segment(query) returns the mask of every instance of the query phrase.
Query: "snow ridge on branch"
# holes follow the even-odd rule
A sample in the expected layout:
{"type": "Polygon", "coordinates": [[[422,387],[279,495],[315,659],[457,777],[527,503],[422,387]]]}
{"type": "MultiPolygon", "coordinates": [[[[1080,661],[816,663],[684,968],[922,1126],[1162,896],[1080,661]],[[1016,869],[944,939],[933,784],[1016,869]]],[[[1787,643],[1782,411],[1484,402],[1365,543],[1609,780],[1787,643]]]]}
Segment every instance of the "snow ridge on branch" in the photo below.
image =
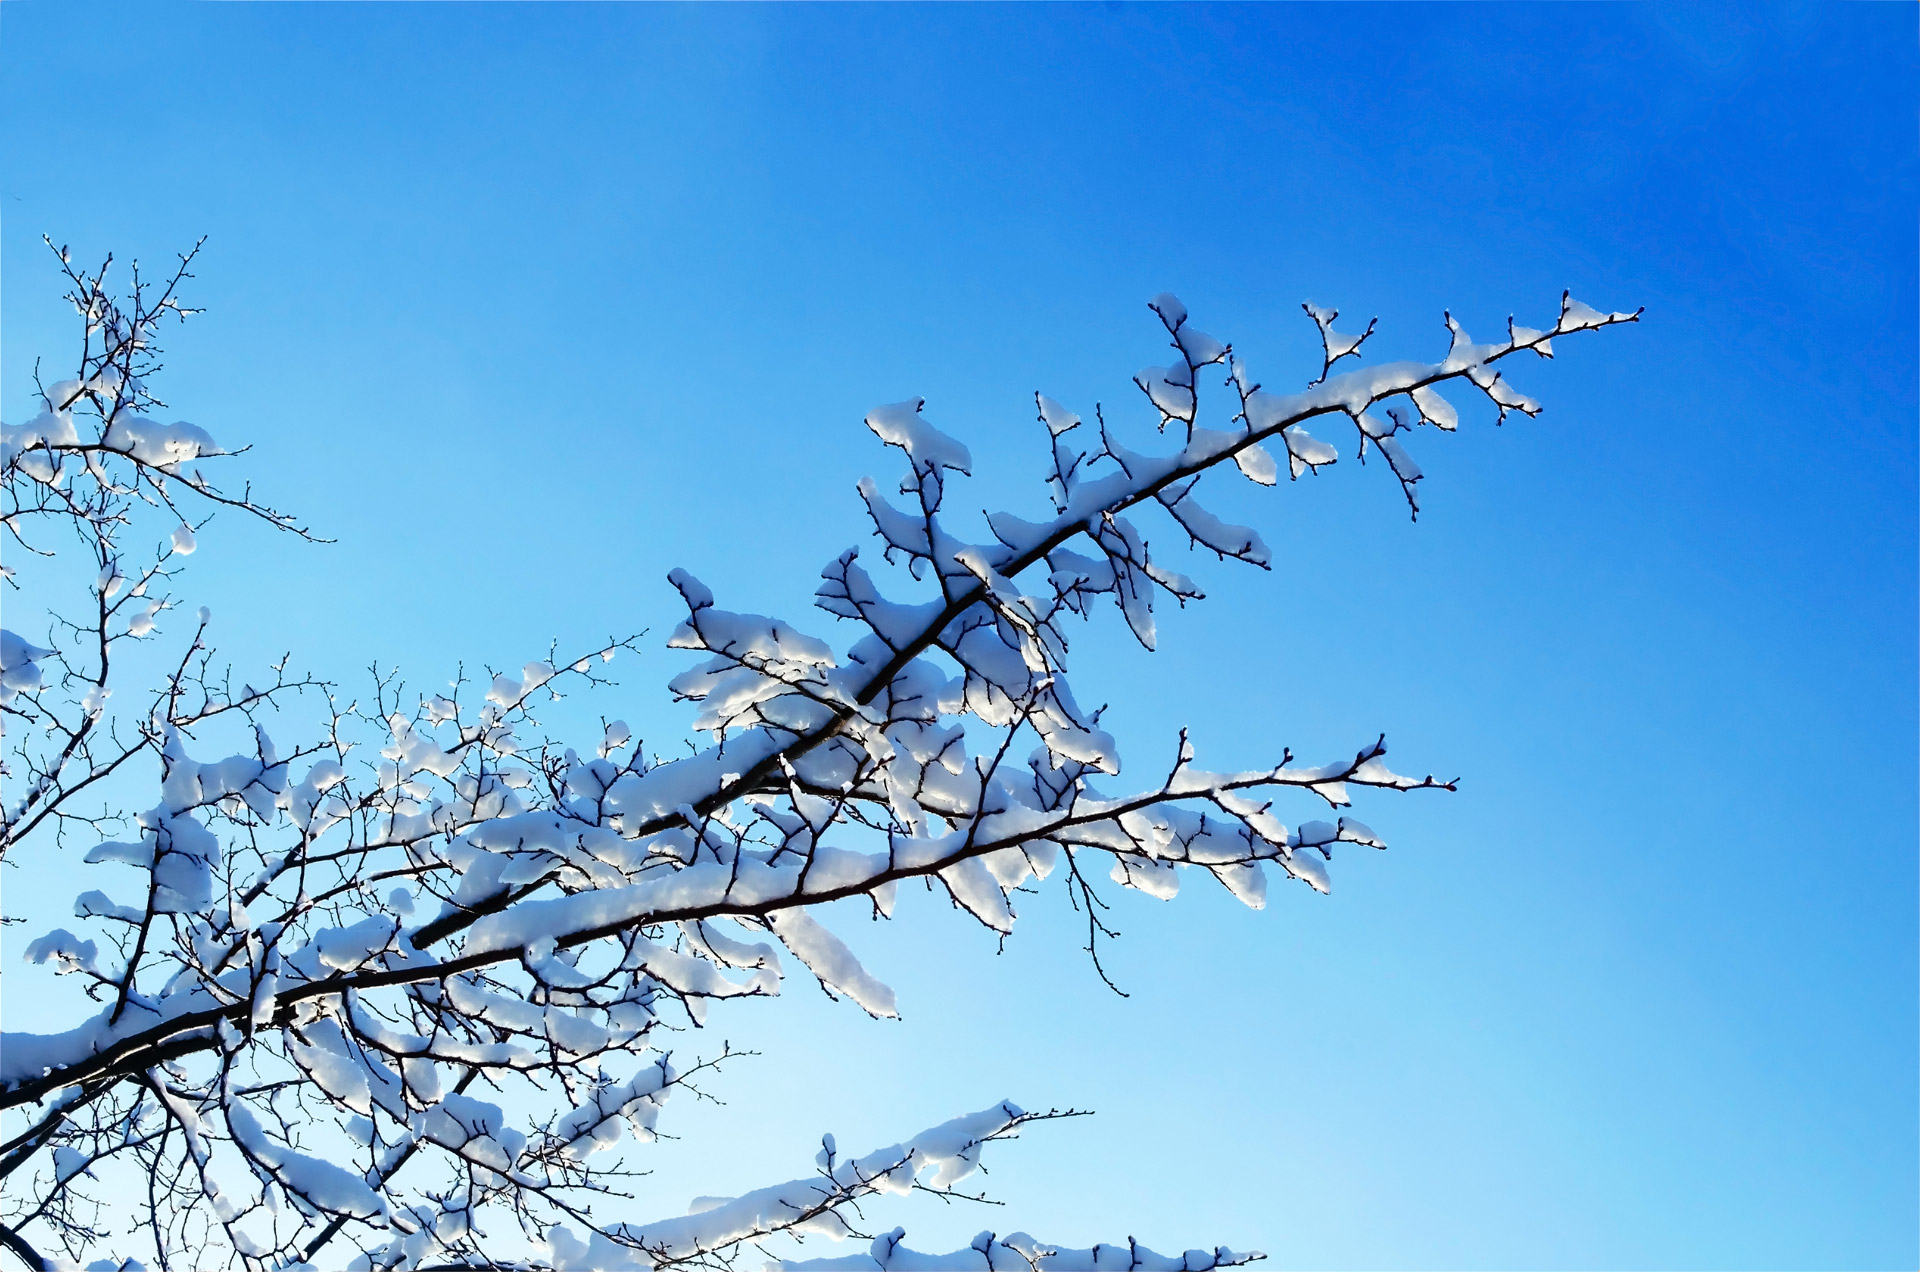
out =
{"type": "Polygon", "coordinates": [[[450,692],[419,696],[380,673],[367,700],[276,667],[262,689],[215,669],[204,609],[166,679],[127,716],[108,710],[121,642],[161,638],[179,560],[197,547],[188,501],[236,508],[303,535],[291,517],[217,488],[190,465],[224,453],[201,428],[153,421],[154,337],[192,255],[168,284],[118,300],[60,256],[88,337],[78,375],[44,390],[41,414],[5,434],[6,527],[25,547],[37,525],[74,525],[89,556],[83,612],[0,642],[0,709],[9,725],[5,852],[53,852],[78,839],[90,885],[27,949],[92,1000],[59,1030],[0,1035],[0,1107],[11,1111],[0,1176],[12,1177],[0,1243],[36,1260],[196,1248],[247,1267],[719,1267],[771,1237],[864,1238],[868,1252],[783,1263],[798,1268],[1215,1268],[1261,1257],[1220,1248],[1163,1256],[1131,1243],[1074,1250],[987,1232],[965,1250],[931,1257],[857,1227],[861,1198],[925,1190],[956,1198],[985,1145],[1047,1118],[1005,1103],[855,1159],[825,1140],[817,1174],[645,1224],[626,1219],[636,1156],[675,1090],[695,1090],[736,1053],[674,1061],[668,1037],[731,1001],[779,994],[788,954],[827,992],[878,1018],[900,1014],[898,997],[821,918],[826,903],[856,899],[879,919],[895,916],[900,883],[918,880],[1003,937],[1038,884],[1055,879],[1087,918],[1090,954],[1110,935],[1103,883],[1169,899],[1194,871],[1257,909],[1275,877],[1327,892],[1335,845],[1385,847],[1372,828],[1344,813],[1359,790],[1452,789],[1453,782],[1393,772],[1380,737],[1329,763],[1303,765],[1288,749],[1253,770],[1208,771],[1183,732],[1159,777],[1124,783],[1117,739],[1071,686],[1068,637],[1109,598],[1134,639],[1153,648],[1155,603],[1199,601],[1199,585],[1152,554],[1146,527],[1156,508],[1191,547],[1270,570],[1287,552],[1209,512],[1196,488],[1229,468],[1266,487],[1335,464],[1336,449],[1308,431],[1344,422],[1384,458],[1417,513],[1411,435],[1460,422],[1439,387],[1459,381],[1505,414],[1541,409],[1504,378],[1511,354],[1550,356],[1552,339],[1636,320],[1563,299],[1555,324],[1476,344],[1449,313],[1445,357],[1332,372],[1374,333],[1337,334],[1334,310],[1305,306],[1325,344],[1320,376],[1298,394],[1269,394],[1231,346],[1198,330],[1170,293],[1150,303],[1175,357],[1134,377],[1173,449],[1133,451],[1099,405],[1086,417],[1039,393],[1032,399],[1051,451],[1047,518],[989,513],[984,543],[959,537],[944,515],[949,485],[975,458],[911,401],[873,409],[866,427],[908,461],[894,488],[863,480],[858,493],[904,596],[847,549],[823,568],[816,604],[854,634],[832,642],[781,619],[728,610],[687,570],[668,575],[687,612],[666,643],[696,657],[667,684],[707,746],[661,760],[616,719],[578,748],[541,735],[540,704],[599,685],[630,637],[457,679],[450,692]],[[125,783],[144,762],[158,770],[157,802],[116,815],[82,814],[82,800],[125,783]],[[284,748],[265,724],[305,693],[327,704],[319,736],[284,748]],[[137,566],[120,548],[128,528],[158,512],[171,529],[153,565],[137,566]],[[156,1181],[131,1224],[101,1183],[123,1175],[156,1181]],[[1225,418],[1201,425],[1209,374],[1224,386],[1225,418]],[[1298,796],[1329,811],[1300,821],[1283,808],[1298,796]]]}

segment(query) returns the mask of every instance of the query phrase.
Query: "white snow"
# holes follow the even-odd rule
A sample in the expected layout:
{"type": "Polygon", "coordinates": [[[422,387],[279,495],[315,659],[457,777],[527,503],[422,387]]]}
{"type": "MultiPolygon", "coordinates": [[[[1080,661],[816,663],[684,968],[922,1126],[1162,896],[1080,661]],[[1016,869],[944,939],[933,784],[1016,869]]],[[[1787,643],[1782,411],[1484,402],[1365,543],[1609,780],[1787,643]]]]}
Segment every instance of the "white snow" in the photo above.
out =
{"type": "Polygon", "coordinates": [[[773,911],[768,920],[773,931],[787,947],[826,987],[844,992],[864,1010],[875,1017],[894,1018],[898,1015],[894,991],[871,976],[843,942],[818,924],[803,908],[773,911]]]}
{"type": "MultiPolygon", "coordinates": [[[[1136,378],[1154,411],[1088,422],[1044,393],[1033,398],[1049,447],[1051,513],[986,512],[987,543],[966,542],[942,518],[948,484],[973,471],[970,451],[926,419],[920,398],[873,409],[866,427],[908,461],[895,498],[870,478],[857,488],[901,595],[846,550],[823,568],[818,607],[855,628],[844,649],[779,618],[719,608],[712,591],[684,569],[668,575],[688,610],[666,645],[699,654],[667,681],[710,746],[660,761],[616,718],[572,750],[542,736],[531,702],[565,668],[589,673],[592,655],[510,663],[407,707],[332,699],[342,736],[289,748],[298,776],[257,728],[251,750],[204,762],[187,753],[226,725],[137,723],[158,754],[158,801],[79,862],[123,877],[75,898],[76,922],[29,941],[24,955],[110,999],[65,1032],[0,1034],[0,1084],[52,1104],[72,1067],[136,1038],[165,1039],[171,1069],[140,1058],[197,1166],[208,1215],[231,1219],[255,1204],[221,1191],[209,1164],[242,1150],[269,1185],[259,1203],[357,1217],[370,1263],[406,1267],[446,1256],[498,1208],[388,1180],[414,1150],[463,1161],[486,1188],[531,1188],[650,1140],[677,1076],[658,1040],[730,1003],[781,992],[779,942],[830,991],[878,1018],[898,1017],[899,1000],[807,906],[852,897],[891,917],[898,883],[922,879],[994,933],[1013,931],[1015,894],[1071,857],[1077,876],[1172,900],[1189,870],[1205,871],[1249,907],[1267,904],[1269,875],[1328,891],[1331,854],[1384,844],[1365,823],[1333,813],[1289,827],[1285,800],[1342,808],[1365,788],[1408,790],[1441,784],[1393,773],[1377,743],[1335,763],[1214,773],[1195,768],[1193,746],[1117,793],[1095,786],[1121,774],[1120,744],[1071,684],[1068,614],[1086,618],[1108,596],[1142,645],[1157,640],[1155,602],[1202,600],[1201,584],[1150,551],[1169,542],[1263,567],[1305,560],[1296,534],[1276,542],[1213,514],[1197,487],[1230,464],[1258,486],[1277,486],[1281,445],[1292,478],[1337,462],[1337,448],[1313,434],[1351,423],[1415,502],[1410,420],[1457,429],[1448,381],[1473,386],[1502,412],[1540,409],[1505,377],[1506,357],[1571,333],[1635,319],[1571,300],[1549,331],[1510,324],[1504,344],[1475,343],[1450,313],[1446,356],[1327,373],[1371,336],[1338,332],[1335,310],[1306,306],[1324,341],[1321,376],[1302,393],[1267,393],[1225,343],[1195,328],[1177,296],[1152,300],[1176,357],[1136,378]],[[295,1099],[239,1088],[257,1069],[298,1086],[295,1099]],[[101,965],[102,931],[124,958],[142,941],[137,969],[101,965]],[[371,1171],[326,1160],[348,1144],[371,1171]],[[1155,454],[1126,446],[1136,424],[1155,454]],[[335,1119],[322,1136],[303,1107],[335,1119]]],[[[818,1174],[729,1198],[699,1198],[689,1214],[601,1234],[535,1233],[554,1268],[651,1267],[623,1241],[689,1260],[780,1230],[842,1238],[851,1230],[837,1207],[871,1194],[954,1187],[977,1167],[983,1142],[1014,1130],[1023,1114],[1006,1103],[856,1159],[824,1138],[818,1174]]],[[[202,429],[123,413],[106,438],[111,455],[76,461],[74,420],[55,411],[0,433],[11,481],[82,483],[131,458],[175,491],[200,480],[179,465],[221,451],[202,429]]],[[[790,1266],[1209,1269],[1258,1258],[1218,1248],[1165,1256],[1132,1244],[1069,1249],[989,1232],[948,1254],[916,1254],[896,1229],[860,1252],[790,1266]]],[[[154,635],[175,565],[126,573],[106,547],[86,563],[93,594],[130,637],[154,635]]],[[[46,672],[56,652],[0,632],[0,703],[58,691],[88,717],[104,713],[111,686],[46,672]]],[[[160,501],[162,553],[194,554],[195,530],[160,501]]],[[[52,1155],[56,1178],[72,1179],[87,1163],[63,1143],[52,1155]]],[[[267,1250],[262,1219],[235,1243],[267,1250]]]]}

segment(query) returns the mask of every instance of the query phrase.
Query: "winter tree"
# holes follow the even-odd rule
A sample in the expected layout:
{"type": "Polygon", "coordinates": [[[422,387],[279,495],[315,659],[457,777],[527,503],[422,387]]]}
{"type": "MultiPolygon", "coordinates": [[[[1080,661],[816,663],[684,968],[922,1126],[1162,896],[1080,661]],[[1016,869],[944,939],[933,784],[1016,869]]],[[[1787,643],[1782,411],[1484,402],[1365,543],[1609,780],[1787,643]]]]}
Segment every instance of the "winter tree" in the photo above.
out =
{"type": "Polygon", "coordinates": [[[1199,600],[1199,584],[1149,554],[1149,525],[1220,557],[1270,569],[1274,555],[1256,530],[1222,522],[1197,497],[1206,477],[1274,485],[1333,464],[1336,448],[1308,430],[1347,429],[1417,508],[1421,472],[1406,445],[1421,427],[1456,428],[1444,385],[1485,395],[1501,417],[1540,409],[1505,377],[1517,354],[1551,357],[1554,340],[1635,319],[1563,298],[1552,322],[1478,343],[1450,315],[1440,360],[1360,364],[1373,324],[1345,335],[1334,310],[1307,304],[1325,359],[1301,392],[1275,393],[1168,294],[1148,303],[1173,356],[1133,377],[1165,439],[1131,450],[1104,415],[1033,396],[1050,507],[987,516],[988,542],[962,540],[941,512],[973,457],[911,401],[875,408],[864,421],[902,470],[895,489],[860,483],[879,551],[827,560],[816,603],[851,636],[834,642],[786,621],[727,609],[689,572],[667,573],[686,613],[665,644],[687,656],[668,684],[704,745],[663,761],[618,723],[572,745],[541,731],[541,703],[606,684],[604,667],[633,640],[582,647],[420,699],[382,679],[358,697],[281,665],[238,680],[215,660],[209,615],[180,599],[179,571],[209,510],[251,515],[298,536],[305,525],[217,477],[223,446],[194,424],[161,422],[154,382],[163,324],[184,319],[190,253],[163,281],[80,269],[60,250],[81,349],[64,378],[39,382],[35,415],[4,433],[6,550],[38,579],[67,578],[66,595],[25,595],[11,566],[9,609],[38,625],[4,633],[5,861],[55,863],[78,896],[9,889],[7,914],[36,925],[26,959],[52,965],[74,989],[67,1019],[8,1020],[0,1045],[2,1244],[28,1267],[619,1268],[758,1265],[823,1268],[1214,1268],[1261,1257],[1222,1248],[1163,1256],[1130,1243],[1075,1250],[986,1231],[966,1249],[931,1257],[859,1228],[861,1198],[920,1190],[962,1196],[986,1146],[1063,1113],[995,1104],[889,1145],[767,1166],[771,1186],[660,1218],[633,1213],[624,1188],[677,1091],[715,1080],[729,1053],[686,1054],[687,1026],[777,992],[796,970],[874,1017],[895,1015],[895,995],[815,913],[851,897],[890,917],[902,882],[930,885],[987,928],[1006,935],[1037,880],[1061,881],[1097,949],[1106,886],[1172,897],[1184,875],[1207,875],[1256,909],[1276,879],[1324,892],[1335,846],[1382,847],[1365,823],[1341,813],[1357,795],[1450,787],[1389,768],[1383,738],[1330,758],[1279,753],[1253,772],[1207,770],[1181,735],[1144,780],[1124,779],[1114,740],[1069,685],[1068,634],[1111,600],[1134,639],[1153,647],[1155,602],[1199,600]],[[828,1259],[776,1237],[868,1239],[828,1259]],[[124,683],[143,653],[158,682],[124,683]]]}

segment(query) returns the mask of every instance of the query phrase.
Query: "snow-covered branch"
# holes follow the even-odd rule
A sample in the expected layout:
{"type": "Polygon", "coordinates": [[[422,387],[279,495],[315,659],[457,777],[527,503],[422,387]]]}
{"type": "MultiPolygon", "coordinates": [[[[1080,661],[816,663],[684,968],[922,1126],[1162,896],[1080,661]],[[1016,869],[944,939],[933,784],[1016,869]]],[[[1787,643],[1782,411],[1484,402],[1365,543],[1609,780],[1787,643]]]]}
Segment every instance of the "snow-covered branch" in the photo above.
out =
{"type": "MultiPolygon", "coordinates": [[[[0,1040],[4,1244],[25,1259],[194,1249],[251,1267],[653,1267],[725,1264],[772,1237],[854,1236],[862,1197],[955,1186],[987,1143],[1044,1118],[1005,1104],[855,1159],[825,1147],[817,1174],[650,1223],[626,1214],[633,1166],[673,1092],[709,1079],[732,1053],[675,1063],[666,1036],[732,1002],[780,993],[788,954],[828,991],[881,1018],[899,1014],[897,996],[823,920],[829,902],[853,900],[894,919],[899,884],[922,879],[991,931],[1008,934],[1037,882],[1058,879],[1087,911],[1096,961],[1105,883],[1169,899],[1193,870],[1259,908],[1272,872],[1325,893],[1335,845],[1385,846],[1345,810],[1358,792],[1453,788],[1388,768],[1384,737],[1311,767],[1285,749],[1248,771],[1203,770],[1183,733],[1161,778],[1123,784],[1117,740],[1070,685],[1069,636],[1109,596],[1134,639],[1153,647],[1155,600],[1198,601],[1200,585],[1153,556],[1143,518],[1160,509],[1180,542],[1268,569],[1288,553],[1207,510],[1196,489],[1217,471],[1272,485],[1315,471],[1338,459],[1306,426],[1345,422],[1385,458],[1414,508],[1412,433],[1459,423],[1440,387],[1458,381],[1505,413],[1540,409],[1505,380],[1505,360],[1575,333],[1635,320],[1563,299],[1554,325],[1476,344],[1449,314],[1445,357],[1330,373],[1372,334],[1339,335],[1333,311],[1307,306],[1326,348],[1318,379],[1294,395],[1265,392],[1232,347],[1199,331],[1170,294],[1150,303],[1177,357],[1134,378],[1176,449],[1134,451],[1100,405],[1086,418],[1041,393],[1033,397],[1051,454],[1049,517],[988,514],[983,542],[963,538],[944,516],[950,487],[975,461],[912,401],[874,409],[866,425],[907,460],[896,495],[864,480],[859,493],[898,581],[883,584],[851,548],[824,567],[817,605],[854,632],[834,642],[787,620],[728,610],[688,571],[668,574],[687,614],[666,642],[696,659],[667,683],[707,745],[662,761],[616,719],[584,745],[546,736],[544,704],[606,685],[605,664],[637,643],[621,637],[457,680],[451,692],[418,696],[382,672],[362,699],[280,665],[247,682],[216,666],[204,609],[154,685],[125,687],[125,641],[153,645],[196,531],[181,500],[236,507],[304,535],[290,517],[212,486],[187,464],[224,453],[194,425],[153,422],[154,333],[187,273],[117,301],[60,255],[86,335],[77,375],[43,390],[40,415],[5,434],[6,526],[24,546],[36,526],[73,525],[86,555],[80,614],[48,613],[45,635],[4,634],[4,711],[10,726],[5,852],[42,853],[98,875],[26,949],[92,1000],[51,1032],[10,1027],[0,1040]],[[119,546],[130,528],[157,514],[167,535],[152,563],[138,566],[119,546]],[[291,747],[270,737],[304,700],[326,704],[319,732],[291,747]],[[136,1203],[105,1190],[122,1173],[153,1182],[136,1203]],[[1203,426],[1209,375],[1219,376],[1223,419],[1203,426]],[[158,800],[116,803],[151,773],[158,800]],[[1296,821],[1288,801],[1335,811],[1296,821]]],[[[988,1233],[938,1266],[1215,1268],[1257,1257],[1219,1249],[1166,1258],[1131,1244],[1074,1250],[988,1233]]],[[[862,1253],[790,1267],[929,1267],[892,1232],[862,1253]]]]}

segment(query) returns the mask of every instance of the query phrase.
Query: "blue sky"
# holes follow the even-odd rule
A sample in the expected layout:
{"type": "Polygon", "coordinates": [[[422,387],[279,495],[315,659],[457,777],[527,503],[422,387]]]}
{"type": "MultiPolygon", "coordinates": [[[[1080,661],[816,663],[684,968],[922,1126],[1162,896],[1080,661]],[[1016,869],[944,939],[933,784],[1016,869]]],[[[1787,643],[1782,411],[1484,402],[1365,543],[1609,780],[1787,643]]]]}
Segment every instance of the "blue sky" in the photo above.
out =
{"type": "MultiPolygon", "coordinates": [[[[1462,777],[1460,793],[1359,806],[1394,850],[1337,859],[1331,898],[1285,888],[1257,915],[1194,883],[1175,903],[1118,897],[1117,999],[1094,978],[1063,896],[1036,897],[1004,953],[922,897],[908,924],[839,926],[902,998],[903,1023],[874,1023],[800,985],[715,1027],[760,1052],[717,1086],[727,1106],[676,1107],[640,1207],[650,1215],[805,1171],[820,1131],[876,1145],[998,1099],[1097,1108],[1100,1117],[1042,1129],[989,1162],[1006,1211],[879,1210],[922,1248],[949,1248],[987,1225],[1073,1244],[1133,1235],[1161,1249],[1227,1242],[1303,1267],[1912,1267],[1920,1256],[1916,1001],[1916,12],[1913,7],[1272,7],[6,6],[0,12],[5,417],[29,412],[31,361],[69,343],[40,236],[154,262],[209,234],[192,299],[210,311],[176,338],[162,395],[225,442],[252,441],[245,476],[338,541],[314,548],[216,520],[188,579],[242,668],[279,657],[346,679],[377,657],[431,687],[461,661],[499,665],[645,628],[651,644],[604,707],[666,750],[687,718],[667,701],[670,566],[690,567],[730,605],[833,628],[807,607],[820,565],[864,536],[853,482],[896,468],[859,423],[868,407],[914,395],[980,459],[960,506],[1038,508],[1043,452],[1031,392],[1145,421],[1130,375],[1162,354],[1145,298],[1172,288],[1273,387],[1319,370],[1303,298],[1380,319],[1376,357],[1438,356],[1447,307],[1475,333],[1551,319],[1562,287],[1602,308],[1648,307],[1642,325],[1571,341],[1518,381],[1548,407],[1540,419],[1417,439],[1426,511],[1410,525],[1383,470],[1344,462],[1313,480],[1219,497],[1284,550],[1273,574],[1195,563],[1211,599],[1167,620],[1151,659],[1105,619],[1080,643],[1075,681],[1147,772],[1185,724],[1216,766],[1339,753],[1386,730],[1402,767],[1462,777]]],[[[9,944],[8,989],[37,1002],[9,944]]]]}

